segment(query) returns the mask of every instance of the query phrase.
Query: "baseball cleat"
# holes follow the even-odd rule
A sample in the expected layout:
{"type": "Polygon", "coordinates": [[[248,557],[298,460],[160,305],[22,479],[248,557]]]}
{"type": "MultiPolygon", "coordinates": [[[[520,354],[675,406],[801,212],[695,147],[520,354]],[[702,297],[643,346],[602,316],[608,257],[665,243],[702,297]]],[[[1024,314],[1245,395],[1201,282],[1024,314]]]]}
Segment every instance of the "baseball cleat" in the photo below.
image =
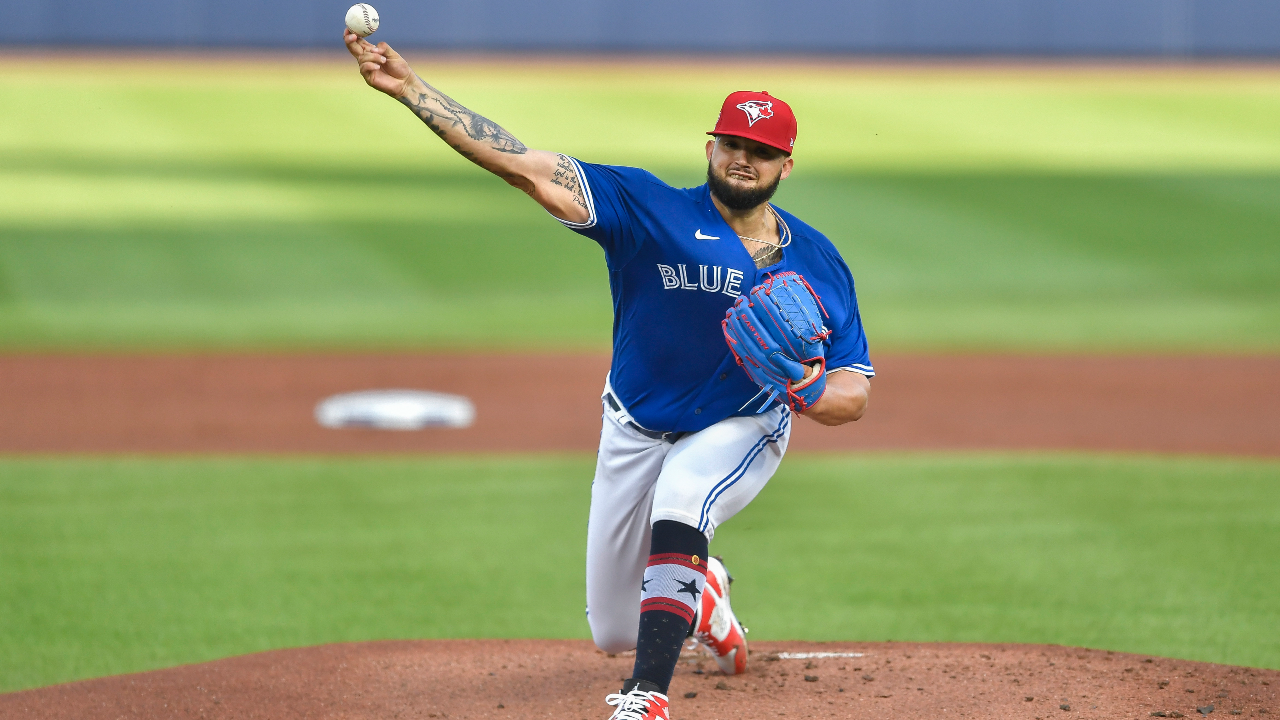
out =
{"type": "Polygon", "coordinates": [[[730,603],[729,590],[732,579],[718,557],[712,557],[707,560],[707,574],[704,592],[698,607],[693,628],[693,636],[711,652],[721,670],[727,675],[741,674],[746,671],[748,656],[745,630],[733,614],[730,603]]]}
{"type": "Polygon", "coordinates": [[[658,686],[648,681],[632,679],[625,681],[622,693],[611,694],[606,697],[606,703],[617,707],[608,720],[670,720],[669,700],[666,695],[658,691],[658,686]]]}

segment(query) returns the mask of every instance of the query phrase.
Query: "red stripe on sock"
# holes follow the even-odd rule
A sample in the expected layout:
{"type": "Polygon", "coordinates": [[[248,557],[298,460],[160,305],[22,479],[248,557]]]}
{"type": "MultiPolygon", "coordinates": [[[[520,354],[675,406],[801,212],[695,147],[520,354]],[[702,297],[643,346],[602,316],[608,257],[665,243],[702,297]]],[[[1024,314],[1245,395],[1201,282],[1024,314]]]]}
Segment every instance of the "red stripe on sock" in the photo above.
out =
{"type": "Polygon", "coordinates": [[[661,597],[655,597],[643,601],[641,605],[641,612],[656,611],[665,611],[679,616],[691,624],[695,617],[695,613],[687,605],[669,598],[661,597]]]}
{"type": "Polygon", "coordinates": [[[693,556],[673,553],[650,555],[647,567],[669,564],[682,566],[699,572],[705,576],[707,572],[706,563],[705,559],[699,558],[698,565],[692,562],[693,556]]]}

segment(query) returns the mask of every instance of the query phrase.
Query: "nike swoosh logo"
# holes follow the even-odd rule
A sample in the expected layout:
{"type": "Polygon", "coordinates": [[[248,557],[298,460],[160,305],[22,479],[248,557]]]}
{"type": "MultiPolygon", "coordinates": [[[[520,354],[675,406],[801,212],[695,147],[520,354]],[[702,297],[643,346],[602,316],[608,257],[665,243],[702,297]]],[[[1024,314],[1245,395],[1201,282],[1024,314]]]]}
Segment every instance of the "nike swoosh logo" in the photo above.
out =
{"type": "Polygon", "coordinates": [[[705,235],[701,233],[700,229],[695,230],[695,239],[700,240],[716,240],[721,239],[717,236],[713,236],[705,235]]]}

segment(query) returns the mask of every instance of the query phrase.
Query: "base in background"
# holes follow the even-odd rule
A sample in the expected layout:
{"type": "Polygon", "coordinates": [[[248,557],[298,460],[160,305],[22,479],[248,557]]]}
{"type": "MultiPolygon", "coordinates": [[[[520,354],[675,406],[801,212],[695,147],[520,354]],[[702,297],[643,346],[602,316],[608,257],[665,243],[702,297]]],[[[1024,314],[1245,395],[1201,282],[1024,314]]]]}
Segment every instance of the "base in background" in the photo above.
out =
{"type": "Polygon", "coordinates": [[[362,428],[397,431],[410,431],[433,427],[466,428],[474,422],[475,410],[470,400],[463,396],[419,390],[390,389],[386,390],[369,390],[333,395],[318,403],[314,414],[318,424],[329,429],[348,428],[362,428]]]}
{"type": "MultiPolygon", "coordinates": [[[[600,394],[609,365],[608,355],[473,355],[453,354],[339,355],[76,356],[0,355],[0,453],[376,453],[596,451],[601,425],[600,394]],[[475,423],[468,428],[399,433],[362,429],[332,430],[317,426],[313,414],[317,400],[361,387],[426,387],[467,396],[475,405],[475,423]]],[[[831,429],[803,419],[795,422],[791,450],[1067,450],[1280,456],[1280,356],[1177,357],[876,355],[870,408],[864,420],[831,429]]]]}

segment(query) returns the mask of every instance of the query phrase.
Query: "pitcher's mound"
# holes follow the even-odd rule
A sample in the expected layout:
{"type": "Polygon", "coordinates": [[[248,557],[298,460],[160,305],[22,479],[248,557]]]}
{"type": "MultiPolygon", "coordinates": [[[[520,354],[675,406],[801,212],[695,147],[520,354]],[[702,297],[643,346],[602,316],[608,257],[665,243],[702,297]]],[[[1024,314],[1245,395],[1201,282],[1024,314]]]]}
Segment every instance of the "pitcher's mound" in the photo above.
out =
{"type": "MultiPolygon", "coordinates": [[[[753,645],[751,670],[744,676],[724,677],[707,655],[686,652],[670,691],[673,720],[739,720],[837,718],[1123,718],[1229,716],[1280,718],[1280,672],[1054,646],[954,644],[761,642],[753,645]]],[[[78,682],[0,696],[0,716],[7,718],[275,718],[435,718],[447,720],[522,720],[547,717],[557,720],[605,720],[612,709],[602,702],[631,671],[632,657],[604,655],[586,641],[457,640],[453,641],[384,641],[276,651],[151,672],[78,682]]]]}

